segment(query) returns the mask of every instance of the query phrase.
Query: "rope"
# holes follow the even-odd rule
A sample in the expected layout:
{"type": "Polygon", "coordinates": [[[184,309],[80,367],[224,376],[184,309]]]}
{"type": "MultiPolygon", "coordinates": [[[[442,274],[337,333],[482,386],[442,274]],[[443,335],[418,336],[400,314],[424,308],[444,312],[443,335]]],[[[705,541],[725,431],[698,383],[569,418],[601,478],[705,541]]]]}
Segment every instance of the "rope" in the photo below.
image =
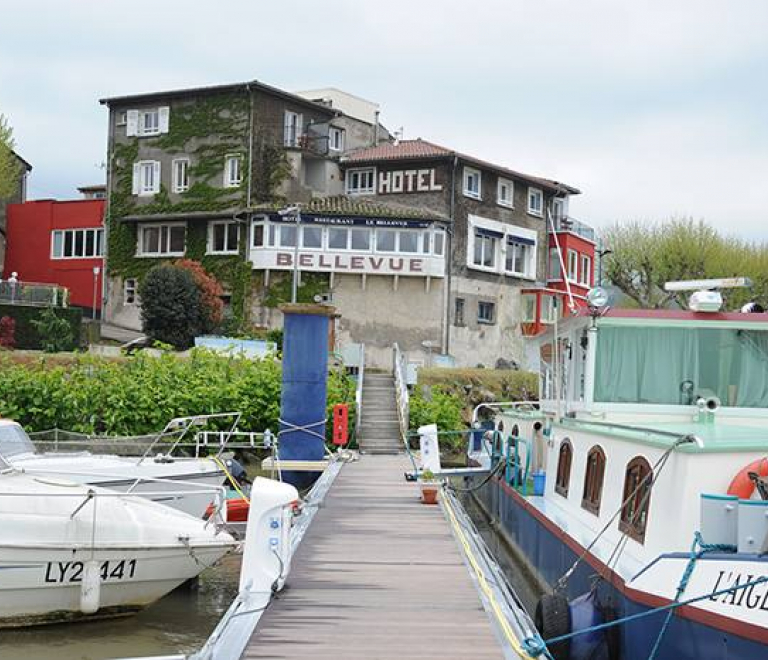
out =
{"type": "MultiPolygon", "coordinates": [[[[716,551],[728,551],[733,552],[737,549],[734,545],[720,544],[708,544],[704,542],[700,531],[694,532],[694,540],[691,547],[689,559],[676,591],[676,594],[673,602],[678,602],[687,587],[698,559],[706,553],[716,551]]],[[[674,610],[670,608],[660,630],[650,654],[649,653],[648,660],[655,660],[663,638],[669,626],[674,610]]]]}
{"type": "MultiPolygon", "coordinates": [[[[457,537],[463,548],[465,554],[477,577],[479,586],[487,598],[492,609],[506,638],[516,653],[524,660],[534,657],[526,651],[524,644],[519,641],[515,635],[501,609],[482,569],[473,555],[470,546],[453,510],[448,498],[442,498],[444,508],[448,515],[457,537]]],[[[545,646],[542,652],[547,651],[545,646]]]]}
{"type": "Polygon", "coordinates": [[[241,499],[250,504],[250,500],[241,489],[236,481],[229,471],[225,464],[217,455],[211,458],[224,472],[228,480],[233,487],[234,490],[240,495],[241,499]]]}
{"type": "MultiPolygon", "coordinates": [[[[762,576],[752,581],[725,588],[681,601],[677,600],[662,606],[576,631],[546,640],[531,638],[523,639],[523,646],[528,654],[535,657],[547,652],[547,645],[559,643],[580,635],[602,630],[624,624],[662,612],[667,611],[671,612],[681,607],[759,585],[768,582],[768,576],[762,576]]],[[[715,544],[706,544],[701,541],[701,535],[696,531],[693,549],[698,544],[701,549],[699,552],[691,551],[696,555],[700,556],[706,552],[713,551],[734,551],[734,546],[715,544]]],[[[692,569],[688,571],[688,565],[683,575],[685,579],[684,589],[687,585],[692,569]]],[[[657,647],[655,645],[649,660],[654,657],[657,647]]]]}
{"type": "Polygon", "coordinates": [[[279,423],[287,428],[280,429],[278,432],[278,438],[289,433],[298,432],[304,432],[310,435],[312,435],[320,439],[325,443],[326,439],[324,435],[312,429],[313,427],[325,425],[327,421],[327,417],[320,421],[303,425],[296,425],[280,418],[278,419],[279,423]]]}

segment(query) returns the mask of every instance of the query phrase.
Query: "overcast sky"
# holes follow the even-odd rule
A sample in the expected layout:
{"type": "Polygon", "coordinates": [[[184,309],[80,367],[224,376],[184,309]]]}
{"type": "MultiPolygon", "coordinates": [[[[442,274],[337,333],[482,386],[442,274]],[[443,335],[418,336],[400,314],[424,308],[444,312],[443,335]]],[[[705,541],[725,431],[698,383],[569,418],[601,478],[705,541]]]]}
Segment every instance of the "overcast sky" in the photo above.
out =
{"type": "Polygon", "coordinates": [[[683,214],[706,219],[725,232],[768,241],[768,0],[421,0],[284,0],[239,2],[71,0],[4,0],[0,9],[0,110],[13,125],[19,154],[32,163],[31,197],[73,197],[77,186],[104,181],[107,112],[97,99],[108,96],[256,79],[290,91],[333,85],[381,104],[383,123],[393,130],[402,126],[406,138],[420,137],[512,168],[568,182],[584,192],[571,206],[571,214],[596,226],[628,218],[657,219],[683,214]]]}

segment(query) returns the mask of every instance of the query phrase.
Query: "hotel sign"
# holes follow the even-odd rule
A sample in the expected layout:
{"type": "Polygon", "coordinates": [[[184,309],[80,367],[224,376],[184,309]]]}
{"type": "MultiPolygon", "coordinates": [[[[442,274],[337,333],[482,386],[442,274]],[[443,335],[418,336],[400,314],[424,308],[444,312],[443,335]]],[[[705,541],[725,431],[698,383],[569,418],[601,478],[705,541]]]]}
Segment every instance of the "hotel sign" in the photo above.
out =
{"type": "Polygon", "coordinates": [[[438,192],[443,190],[443,185],[436,182],[436,171],[433,167],[429,169],[422,169],[383,171],[378,171],[377,194],[415,193],[420,192],[438,192]]]}
{"type": "MultiPolygon", "coordinates": [[[[343,252],[299,250],[298,255],[298,269],[303,271],[389,275],[442,277],[444,273],[444,258],[432,255],[410,255],[394,254],[390,256],[379,253],[363,253],[348,251],[343,252]]],[[[293,270],[295,254],[291,249],[262,249],[251,250],[251,259],[254,269],[283,270],[293,270]]]]}

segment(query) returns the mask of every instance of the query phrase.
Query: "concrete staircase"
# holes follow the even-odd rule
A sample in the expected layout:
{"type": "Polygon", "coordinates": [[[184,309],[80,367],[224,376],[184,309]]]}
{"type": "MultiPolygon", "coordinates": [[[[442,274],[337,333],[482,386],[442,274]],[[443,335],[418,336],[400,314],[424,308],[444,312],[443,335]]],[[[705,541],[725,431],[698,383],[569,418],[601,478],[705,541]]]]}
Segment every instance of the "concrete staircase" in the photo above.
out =
{"type": "Polygon", "coordinates": [[[362,398],[362,416],[360,422],[358,443],[361,453],[372,454],[397,454],[403,450],[396,404],[394,379],[391,374],[365,371],[364,376],[362,398]]]}

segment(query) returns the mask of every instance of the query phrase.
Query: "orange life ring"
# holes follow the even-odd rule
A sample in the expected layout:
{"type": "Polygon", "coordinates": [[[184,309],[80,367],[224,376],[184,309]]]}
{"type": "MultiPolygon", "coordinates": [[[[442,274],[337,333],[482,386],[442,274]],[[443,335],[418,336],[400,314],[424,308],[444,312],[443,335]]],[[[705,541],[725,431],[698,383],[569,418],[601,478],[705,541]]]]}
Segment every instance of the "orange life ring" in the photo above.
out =
{"type": "Polygon", "coordinates": [[[755,489],[755,485],[749,477],[748,473],[752,472],[757,474],[762,477],[768,477],[768,456],[754,461],[740,470],[730,483],[727,494],[737,496],[741,499],[750,499],[755,489]]]}

